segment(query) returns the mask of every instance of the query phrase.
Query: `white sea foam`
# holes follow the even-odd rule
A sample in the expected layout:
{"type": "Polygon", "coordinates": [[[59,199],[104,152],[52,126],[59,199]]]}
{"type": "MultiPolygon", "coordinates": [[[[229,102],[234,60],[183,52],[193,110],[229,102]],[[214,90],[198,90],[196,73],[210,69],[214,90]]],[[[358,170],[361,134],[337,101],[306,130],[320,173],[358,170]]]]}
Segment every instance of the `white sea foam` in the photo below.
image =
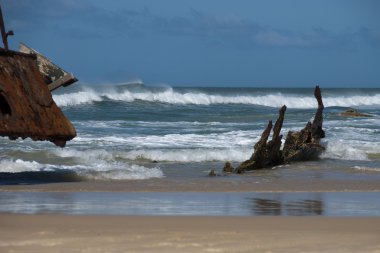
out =
{"type": "Polygon", "coordinates": [[[322,140],[326,143],[327,147],[326,151],[322,156],[322,158],[350,160],[371,160],[371,154],[380,153],[380,138],[378,126],[379,124],[379,119],[375,118],[341,120],[326,120],[324,123],[326,134],[326,138],[322,140]]]}
{"type": "MultiPolygon", "coordinates": [[[[73,141],[81,145],[91,145],[101,146],[105,148],[104,150],[93,150],[88,154],[81,155],[81,160],[90,155],[89,160],[95,159],[91,155],[95,155],[102,159],[110,160],[119,158],[131,160],[143,160],[177,162],[193,162],[224,161],[228,159],[232,161],[243,161],[249,158],[253,150],[253,146],[258,140],[262,132],[261,130],[245,131],[240,130],[221,133],[199,134],[175,134],[159,135],[137,136],[107,136],[100,138],[93,136],[80,136],[73,141]]],[[[369,160],[368,154],[379,152],[380,147],[372,131],[366,131],[361,128],[350,127],[343,130],[333,124],[325,130],[329,133],[326,139],[323,139],[327,147],[325,152],[322,154],[322,158],[348,160],[369,160]]],[[[283,133],[288,131],[284,128],[283,133]]]]}
{"type": "Polygon", "coordinates": [[[357,170],[363,171],[376,172],[380,172],[380,168],[371,167],[361,166],[354,166],[353,168],[357,170]]]}
{"type": "Polygon", "coordinates": [[[90,179],[105,180],[125,180],[134,179],[134,180],[138,179],[140,180],[152,178],[160,178],[164,177],[163,171],[158,168],[147,168],[142,166],[134,165],[130,165],[130,166],[115,170],[110,170],[93,173],[86,173],[85,176],[90,179]]]}
{"type": "Polygon", "coordinates": [[[253,150],[251,149],[244,149],[186,149],[164,150],[135,150],[127,152],[119,153],[118,156],[126,159],[137,160],[141,159],[146,160],[164,162],[200,162],[223,161],[243,161],[249,158],[253,150]]]}
{"type": "Polygon", "coordinates": [[[80,164],[89,164],[87,165],[93,164],[94,169],[95,168],[102,168],[102,167],[106,168],[111,167],[108,165],[103,163],[107,161],[112,161],[114,157],[113,158],[112,153],[109,152],[104,149],[97,149],[87,150],[81,151],[83,150],[69,149],[55,149],[51,151],[56,155],[56,156],[66,158],[76,158],[76,161],[80,164]]]}
{"type": "MultiPolygon", "coordinates": [[[[137,100],[151,102],[159,102],[163,103],[185,105],[189,104],[196,105],[227,104],[243,104],[258,105],[272,107],[279,107],[285,104],[290,108],[315,108],[317,105],[314,96],[301,96],[289,94],[283,94],[279,92],[268,94],[243,94],[229,95],[211,94],[199,91],[185,92],[177,91],[170,87],[163,90],[156,91],[145,89],[138,91],[133,91],[126,89],[119,91],[110,89],[107,91],[95,91],[87,87],[82,91],[60,95],[54,95],[53,98],[59,106],[71,106],[105,100],[105,99],[117,101],[132,102],[137,100]]],[[[344,96],[324,97],[324,103],[326,107],[335,106],[349,107],[366,106],[380,106],[380,94],[372,95],[350,95],[344,96]]]]}
{"type": "MultiPolygon", "coordinates": [[[[136,179],[140,179],[159,178],[164,176],[162,171],[159,167],[149,168],[133,164],[132,164],[103,160],[100,159],[105,155],[100,152],[88,152],[93,154],[81,159],[83,163],[72,165],[64,165],[42,164],[35,161],[26,161],[19,159],[13,160],[9,159],[0,161],[0,173],[10,173],[33,172],[45,172],[50,171],[50,172],[66,170],[67,171],[72,171],[83,177],[91,179],[111,179],[115,180],[136,179]],[[91,160],[91,164],[87,162],[91,160]],[[90,160],[91,157],[95,159],[90,160]]],[[[62,157],[74,156],[76,154],[70,151],[61,152],[62,157]]],[[[84,154],[84,152],[79,152],[79,154],[84,154]]]]}
{"type": "Polygon", "coordinates": [[[19,159],[14,160],[10,159],[6,159],[8,160],[1,160],[0,163],[0,172],[3,173],[15,173],[28,172],[28,171],[32,172],[41,171],[45,171],[47,167],[35,161],[26,161],[19,159]]]}
{"type": "Polygon", "coordinates": [[[61,157],[74,157],[77,161],[82,163],[97,160],[113,161],[117,159],[138,160],[163,161],[168,162],[195,162],[218,161],[224,161],[228,159],[232,161],[241,161],[249,158],[252,152],[253,144],[258,140],[260,131],[232,131],[224,133],[214,133],[206,135],[194,134],[171,134],[163,135],[135,136],[107,136],[100,138],[93,136],[79,136],[73,141],[81,145],[101,146],[105,149],[78,150],[72,149],[55,149],[54,154],[61,157]]]}
{"type": "MultiPolygon", "coordinates": [[[[204,162],[219,161],[223,162],[229,160],[235,162],[241,162],[249,158],[253,151],[253,145],[257,139],[239,143],[239,140],[231,143],[230,147],[226,144],[226,139],[209,142],[203,140],[198,144],[196,138],[188,142],[173,143],[172,140],[167,143],[161,139],[153,140],[159,136],[148,138],[153,142],[146,142],[147,138],[143,138],[138,146],[135,138],[133,141],[134,145],[127,147],[123,144],[120,148],[94,149],[81,151],[72,149],[57,149],[56,155],[63,157],[74,157],[79,163],[86,163],[92,161],[98,161],[98,164],[93,166],[105,167],[104,163],[111,163],[114,161],[142,162],[147,161],[172,162],[204,162]]],[[[369,160],[368,155],[379,150],[380,146],[373,143],[358,142],[352,140],[346,141],[331,139],[326,142],[326,150],[321,156],[321,158],[346,160],[359,160],[364,161],[369,160]]],[[[110,144],[105,146],[111,147],[114,145],[110,144]]]]}
{"type": "Polygon", "coordinates": [[[256,131],[233,131],[222,133],[213,133],[205,135],[201,134],[173,134],[159,135],[137,136],[105,136],[100,138],[96,136],[89,135],[76,137],[72,142],[77,144],[86,145],[94,145],[106,147],[120,147],[124,149],[126,148],[135,150],[144,148],[155,149],[187,149],[191,150],[197,148],[210,149],[208,148],[221,149],[238,148],[243,146],[250,147],[258,140],[261,134],[261,130],[256,131]]]}
{"type": "Polygon", "coordinates": [[[322,154],[322,158],[338,159],[347,160],[369,160],[368,155],[369,154],[377,152],[380,150],[380,146],[376,143],[367,142],[350,140],[340,140],[332,139],[327,142],[327,146],[326,151],[322,154]]]}
{"type": "Polygon", "coordinates": [[[249,158],[253,150],[249,145],[248,147],[220,148],[204,148],[206,147],[198,148],[188,148],[184,147],[180,148],[168,148],[166,147],[125,150],[114,150],[98,149],[86,150],[64,149],[57,149],[53,151],[56,156],[66,158],[72,158],[79,163],[84,164],[92,162],[94,163],[93,168],[98,171],[103,170],[102,168],[108,169],[122,167],[122,163],[116,164],[115,161],[125,160],[136,161],[146,160],[150,161],[171,162],[197,162],[220,161],[224,161],[228,160],[233,161],[241,161],[249,158]]]}
{"type": "Polygon", "coordinates": [[[75,159],[77,163],[86,165],[76,172],[80,174],[93,179],[144,179],[162,177],[164,176],[162,171],[159,167],[150,168],[119,161],[114,161],[118,158],[117,155],[118,151],[108,151],[104,149],[83,150],[67,149],[56,149],[53,151],[56,156],[68,158],[70,157],[75,159]]]}
{"type": "Polygon", "coordinates": [[[59,95],[53,95],[53,98],[57,105],[62,106],[72,106],[84,104],[88,104],[99,101],[102,101],[103,99],[99,94],[94,91],[90,89],[85,89],[87,90],[72,93],[68,93],[59,95]]]}

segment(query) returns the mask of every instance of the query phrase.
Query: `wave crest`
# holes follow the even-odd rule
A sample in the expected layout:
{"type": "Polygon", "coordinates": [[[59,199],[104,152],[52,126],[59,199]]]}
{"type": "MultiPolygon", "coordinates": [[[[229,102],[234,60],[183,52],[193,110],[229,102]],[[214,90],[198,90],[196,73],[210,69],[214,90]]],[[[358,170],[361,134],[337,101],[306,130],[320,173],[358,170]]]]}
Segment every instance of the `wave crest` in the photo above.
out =
{"type": "MultiPolygon", "coordinates": [[[[182,105],[201,105],[224,104],[239,104],[256,105],[272,107],[279,107],[285,104],[290,108],[315,108],[317,105],[314,96],[304,96],[292,94],[283,94],[279,92],[264,94],[253,93],[241,94],[214,94],[203,91],[187,91],[174,89],[170,87],[157,89],[150,89],[143,86],[138,89],[129,89],[128,87],[118,90],[114,87],[106,91],[96,91],[89,88],[85,88],[81,91],[53,96],[56,103],[60,106],[72,106],[97,102],[108,100],[114,101],[131,102],[137,101],[154,102],[182,105]]],[[[360,106],[380,106],[380,94],[372,95],[356,95],[324,97],[324,102],[326,107],[337,106],[345,107],[360,106]]]]}
{"type": "MultiPolygon", "coordinates": [[[[94,162],[88,164],[88,159],[84,159],[84,163],[77,165],[61,165],[45,164],[34,161],[26,161],[19,159],[14,160],[12,159],[4,160],[0,161],[0,173],[12,173],[12,174],[33,172],[34,173],[44,173],[46,172],[53,173],[57,172],[58,174],[63,171],[71,172],[83,178],[101,180],[120,180],[139,179],[160,178],[164,176],[162,170],[156,167],[150,168],[138,165],[132,164],[113,162],[105,160],[101,160],[98,153],[98,155],[92,155],[92,157],[97,157],[94,162]]],[[[68,156],[72,153],[61,152],[62,157],[68,156]]]]}

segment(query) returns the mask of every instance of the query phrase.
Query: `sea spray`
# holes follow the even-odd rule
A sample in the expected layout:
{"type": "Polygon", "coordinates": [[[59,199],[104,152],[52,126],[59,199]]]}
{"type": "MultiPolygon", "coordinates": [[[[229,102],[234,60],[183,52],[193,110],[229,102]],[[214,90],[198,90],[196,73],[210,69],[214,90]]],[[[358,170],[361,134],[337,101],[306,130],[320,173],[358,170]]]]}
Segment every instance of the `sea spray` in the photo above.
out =
{"type": "MultiPolygon", "coordinates": [[[[226,104],[239,104],[264,106],[277,108],[287,104],[288,108],[311,109],[316,107],[315,99],[312,95],[304,94],[289,94],[272,90],[256,92],[253,90],[248,89],[241,91],[237,91],[232,95],[225,92],[212,92],[201,88],[190,90],[178,88],[166,87],[160,89],[142,86],[137,90],[128,88],[128,86],[121,89],[116,87],[109,87],[106,90],[100,89],[96,91],[88,87],[83,87],[81,91],[66,94],[54,95],[54,99],[59,106],[73,106],[109,100],[117,102],[127,102],[142,101],[154,103],[163,103],[179,105],[203,105],[226,104]]],[[[338,93],[332,95],[327,94],[324,98],[324,103],[326,107],[338,106],[340,107],[376,106],[380,106],[380,93],[374,93],[358,95],[349,92],[346,96],[338,93]]]]}

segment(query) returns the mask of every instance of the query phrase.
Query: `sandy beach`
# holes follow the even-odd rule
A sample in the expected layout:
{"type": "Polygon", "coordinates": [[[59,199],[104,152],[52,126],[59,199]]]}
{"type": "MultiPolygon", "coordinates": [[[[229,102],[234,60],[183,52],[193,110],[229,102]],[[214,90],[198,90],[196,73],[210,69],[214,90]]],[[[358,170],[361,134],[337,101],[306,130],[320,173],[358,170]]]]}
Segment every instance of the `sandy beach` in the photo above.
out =
{"type": "Polygon", "coordinates": [[[42,192],[46,191],[53,192],[79,192],[83,191],[88,192],[179,192],[247,192],[251,191],[260,192],[330,192],[338,191],[340,192],[353,191],[380,191],[380,184],[378,180],[338,180],[321,178],[303,179],[281,178],[270,178],[268,181],[256,176],[234,178],[229,176],[225,177],[216,177],[212,178],[206,176],[203,178],[193,179],[189,180],[185,178],[181,179],[161,178],[157,179],[139,180],[119,180],[115,181],[105,180],[93,181],[42,183],[34,184],[24,184],[0,185],[0,191],[33,191],[42,192]]]}
{"type": "Polygon", "coordinates": [[[0,122],[0,253],[142,253],[146,252],[159,253],[380,253],[380,70],[380,24],[379,19],[380,1],[182,1],[69,1],[65,0],[33,1],[0,0],[0,122]]]}
{"type": "Polygon", "coordinates": [[[256,176],[235,177],[226,177],[207,177],[189,180],[166,178],[139,180],[60,182],[25,184],[1,185],[0,190],[4,205],[10,197],[17,196],[9,207],[11,211],[0,214],[0,252],[173,252],[345,252],[363,252],[380,253],[380,220],[376,210],[370,211],[380,189],[378,180],[350,180],[318,179],[276,178],[258,180],[256,176]],[[156,216],[155,212],[162,208],[171,208],[175,214],[156,216]],[[227,215],[223,212],[215,216],[212,211],[215,207],[225,209],[226,214],[230,211],[238,216],[227,215]],[[234,194],[219,200],[208,201],[209,195],[220,198],[223,193],[234,194]],[[354,201],[369,197],[365,207],[358,202],[353,206],[354,201]],[[346,214],[342,208],[349,212],[356,212],[355,217],[338,217],[346,214]],[[360,217],[361,209],[370,213],[372,217],[360,217]],[[129,205],[133,205],[132,214],[142,212],[143,216],[130,215],[129,205]],[[234,196],[245,195],[234,202],[234,196]],[[185,215],[189,211],[194,212],[196,216],[185,215]],[[294,215],[308,215],[305,217],[294,217],[294,215]],[[177,215],[182,211],[186,213],[182,216],[177,215]],[[174,205],[185,205],[177,209],[174,205]],[[269,194],[268,199],[262,199],[262,193],[265,198],[269,194]],[[240,216],[242,210],[248,211],[240,216]],[[36,213],[27,215],[21,213],[36,213]]]}
{"type": "Polygon", "coordinates": [[[153,252],[346,252],[380,252],[380,218],[361,218],[283,217],[166,217],[118,216],[76,216],[54,215],[9,215],[1,214],[0,219],[0,252],[7,252],[153,252]]]}

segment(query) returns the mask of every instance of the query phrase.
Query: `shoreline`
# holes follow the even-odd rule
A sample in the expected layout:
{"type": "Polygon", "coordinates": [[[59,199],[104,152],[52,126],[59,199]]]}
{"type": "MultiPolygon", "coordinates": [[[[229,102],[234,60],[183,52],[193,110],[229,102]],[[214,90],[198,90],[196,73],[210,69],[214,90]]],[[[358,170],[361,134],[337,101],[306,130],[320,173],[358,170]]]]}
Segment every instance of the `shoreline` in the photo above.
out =
{"type": "Polygon", "coordinates": [[[0,192],[0,213],[25,214],[54,214],[77,215],[124,215],[165,216],[199,216],[218,217],[223,216],[227,217],[280,216],[313,216],[336,217],[380,217],[379,192],[268,192],[41,192],[11,191],[9,192],[0,192]]]}
{"type": "Polygon", "coordinates": [[[298,217],[203,217],[173,216],[169,217],[145,216],[112,216],[70,215],[16,215],[0,214],[0,252],[142,252],[277,252],[364,252],[372,253],[379,252],[380,219],[366,217],[362,218],[298,217]]]}
{"type": "Polygon", "coordinates": [[[280,192],[375,192],[380,192],[380,183],[376,180],[345,180],[319,179],[272,179],[265,181],[261,179],[249,178],[229,178],[217,177],[217,178],[185,179],[171,179],[165,178],[141,180],[101,180],[70,182],[51,182],[23,184],[18,184],[0,185],[0,192],[16,191],[41,192],[280,192]]]}

